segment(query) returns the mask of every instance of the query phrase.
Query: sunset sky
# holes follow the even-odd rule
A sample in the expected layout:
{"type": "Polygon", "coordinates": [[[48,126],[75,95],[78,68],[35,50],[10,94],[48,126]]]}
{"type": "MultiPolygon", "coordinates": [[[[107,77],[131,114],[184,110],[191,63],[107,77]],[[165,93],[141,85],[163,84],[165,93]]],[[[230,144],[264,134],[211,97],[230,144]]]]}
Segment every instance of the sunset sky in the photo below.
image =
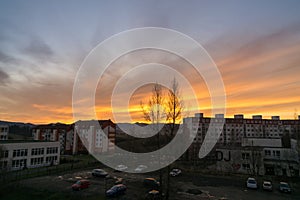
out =
{"type": "MultiPolygon", "coordinates": [[[[57,1],[45,1],[31,0],[27,1],[3,0],[0,5],[0,120],[40,123],[61,122],[69,123],[73,122],[72,108],[72,90],[76,74],[83,60],[95,46],[112,35],[129,29],[143,27],[162,27],[177,30],[193,38],[205,48],[216,64],[223,78],[227,99],[227,116],[231,117],[235,114],[243,113],[247,118],[255,114],[261,114],[265,119],[277,114],[286,119],[293,119],[295,111],[300,114],[300,1],[239,1],[132,1],[57,1]]],[[[191,68],[182,63],[172,62],[172,55],[145,51],[123,57],[112,64],[113,74],[106,85],[98,87],[97,109],[99,118],[103,119],[110,118],[110,97],[112,86],[108,83],[115,81],[122,72],[122,67],[132,64],[136,56],[150,62],[153,57],[158,61],[170,65],[180,65],[186,76],[197,89],[197,95],[201,111],[210,116],[210,97],[204,82],[200,78],[194,79],[191,68]]],[[[149,86],[137,91],[131,101],[131,113],[134,121],[139,121],[142,117],[139,111],[139,101],[144,99],[151,90],[149,86]]],[[[191,114],[196,110],[190,109],[191,114]]]]}

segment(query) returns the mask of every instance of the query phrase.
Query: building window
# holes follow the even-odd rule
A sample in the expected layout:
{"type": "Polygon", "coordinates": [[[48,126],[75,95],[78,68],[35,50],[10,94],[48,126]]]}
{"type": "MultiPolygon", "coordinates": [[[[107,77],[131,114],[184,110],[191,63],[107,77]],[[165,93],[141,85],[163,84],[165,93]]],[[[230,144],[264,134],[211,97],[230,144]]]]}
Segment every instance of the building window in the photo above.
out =
{"type": "Polygon", "coordinates": [[[27,149],[15,149],[17,150],[13,150],[13,157],[22,157],[27,156],[27,149]]]}
{"type": "Polygon", "coordinates": [[[31,155],[43,155],[44,153],[44,148],[33,148],[31,151],[31,155]]]}
{"type": "Polygon", "coordinates": [[[54,154],[58,153],[58,147],[48,147],[47,150],[47,154],[54,154]]]}
{"type": "Polygon", "coordinates": [[[8,158],[9,151],[7,150],[5,150],[1,152],[0,158],[8,158]]]}
{"type": "Polygon", "coordinates": [[[271,156],[271,152],[272,151],[268,150],[263,151],[265,152],[265,156],[271,156]]]}
{"type": "Polygon", "coordinates": [[[249,159],[250,155],[249,153],[242,153],[242,158],[243,160],[248,159],[249,159]]]}
{"type": "Polygon", "coordinates": [[[276,157],[280,158],[280,151],[276,151],[276,157]]]}
{"type": "Polygon", "coordinates": [[[46,157],[46,163],[48,164],[51,163],[49,164],[57,162],[58,157],[56,156],[48,156],[50,157],[46,157]]]}
{"type": "Polygon", "coordinates": [[[28,160],[24,159],[20,159],[22,160],[13,160],[12,163],[12,168],[21,168],[26,166],[26,161],[28,160]]]}
{"type": "Polygon", "coordinates": [[[39,157],[37,158],[31,158],[31,164],[32,166],[39,165],[43,164],[44,160],[44,158],[43,157],[39,157]]]}

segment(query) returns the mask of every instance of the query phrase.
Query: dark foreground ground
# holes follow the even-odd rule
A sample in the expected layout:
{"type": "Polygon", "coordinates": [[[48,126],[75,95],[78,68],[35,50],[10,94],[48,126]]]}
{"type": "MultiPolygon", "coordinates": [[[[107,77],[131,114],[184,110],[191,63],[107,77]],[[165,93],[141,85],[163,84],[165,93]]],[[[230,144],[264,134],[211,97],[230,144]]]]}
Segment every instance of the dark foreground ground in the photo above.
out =
{"type": "MultiPolygon", "coordinates": [[[[0,194],[0,199],[7,200],[30,200],[41,199],[58,200],[62,199],[99,200],[105,199],[105,190],[113,186],[115,180],[111,179],[95,178],[91,176],[91,169],[86,169],[75,172],[34,178],[8,183],[2,184],[0,194]],[[90,188],[79,191],[72,191],[71,186],[76,180],[81,178],[88,179],[91,183],[90,188]]],[[[200,173],[184,172],[181,176],[175,177],[171,177],[171,182],[170,199],[175,200],[217,199],[248,200],[261,200],[270,199],[274,200],[285,199],[300,199],[299,186],[299,182],[289,182],[292,186],[293,190],[292,194],[286,194],[280,193],[277,189],[279,183],[274,181],[274,190],[270,192],[263,191],[261,188],[257,190],[248,190],[245,186],[245,176],[229,176],[207,175],[200,173]],[[203,193],[196,195],[188,192],[192,188],[203,193]]],[[[147,177],[153,177],[158,179],[158,172],[143,174],[131,174],[120,172],[115,172],[108,168],[104,168],[113,177],[123,177],[124,183],[128,188],[126,194],[113,199],[132,200],[144,199],[148,189],[143,187],[143,179],[147,177]]],[[[257,180],[261,184],[263,177],[257,180]]]]}

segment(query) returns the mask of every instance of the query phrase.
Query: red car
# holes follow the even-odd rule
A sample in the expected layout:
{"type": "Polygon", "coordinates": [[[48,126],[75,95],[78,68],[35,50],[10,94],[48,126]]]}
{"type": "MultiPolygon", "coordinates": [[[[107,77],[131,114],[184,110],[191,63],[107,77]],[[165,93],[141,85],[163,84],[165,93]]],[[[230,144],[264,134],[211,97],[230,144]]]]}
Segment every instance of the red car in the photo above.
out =
{"type": "Polygon", "coordinates": [[[87,180],[79,180],[74,184],[72,186],[73,191],[74,190],[78,190],[76,191],[83,189],[88,188],[90,184],[91,183],[87,180]]]}

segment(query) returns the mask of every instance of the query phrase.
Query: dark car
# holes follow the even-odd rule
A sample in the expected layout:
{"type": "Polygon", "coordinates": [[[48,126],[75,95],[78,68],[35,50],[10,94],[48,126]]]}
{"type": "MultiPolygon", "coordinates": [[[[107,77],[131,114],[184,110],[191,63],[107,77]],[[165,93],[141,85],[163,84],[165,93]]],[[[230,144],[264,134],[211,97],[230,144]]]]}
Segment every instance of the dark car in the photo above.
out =
{"type": "Polygon", "coordinates": [[[92,174],[94,177],[104,177],[108,176],[108,173],[105,171],[101,169],[93,169],[92,174]]]}
{"type": "Polygon", "coordinates": [[[84,189],[89,187],[90,183],[88,180],[79,180],[74,184],[72,185],[72,189],[75,190],[80,191],[78,190],[84,189]]]}
{"type": "Polygon", "coordinates": [[[120,184],[113,186],[113,187],[106,191],[106,196],[109,197],[114,197],[124,194],[127,188],[126,186],[122,184],[120,184]]]}
{"type": "Polygon", "coordinates": [[[280,192],[288,193],[292,193],[290,192],[292,191],[288,183],[284,182],[280,182],[279,187],[280,192]]]}
{"type": "Polygon", "coordinates": [[[147,178],[145,179],[144,180],[143,185],[146,187],[153,189],[158,189],[160,184],[157,180],[156,182],[156,179],[152,178],[147,178]]]}
{"type": "Polygon", "coordinates": [[[148,192],[146,196],[146,200],[159,200],[160,198],[159,191],[155,190],[152,190],[148,192]]]}

